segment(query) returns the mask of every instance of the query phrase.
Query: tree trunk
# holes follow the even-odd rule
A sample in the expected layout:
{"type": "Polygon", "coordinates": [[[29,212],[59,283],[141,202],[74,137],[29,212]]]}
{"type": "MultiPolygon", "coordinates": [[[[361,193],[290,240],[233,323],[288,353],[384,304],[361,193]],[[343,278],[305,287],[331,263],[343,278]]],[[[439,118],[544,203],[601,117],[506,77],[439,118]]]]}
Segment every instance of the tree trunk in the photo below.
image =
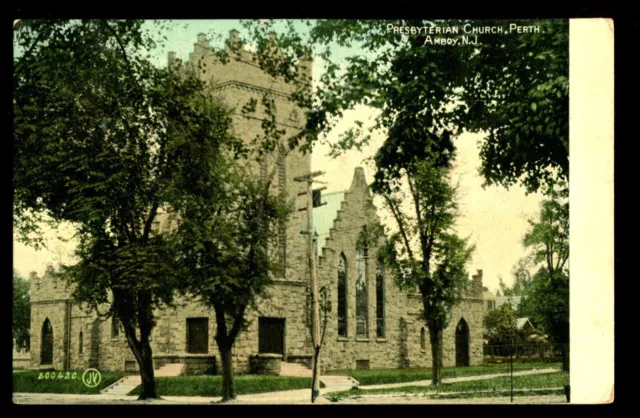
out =
{"type": "Polygon", "coordinates": [[[315,347],[313,359],[312,376],[312,392],[311,401],[313,404],[318,397],[320,393],[319,388],[319,367],[320,369],[319,360],[319,355],[321,346],[319,345],[315,347]]]}
{"type": "Polygon", "coordinates": [[[443,333],[442,329],[433,327],[429,327],[429,333],[431,345],[432,357],[432,385],[434,386],[438,385],[442,383],[443,355],[443,333]]]}
{"type": "Polygon", "coordinates": [[[131,349],[138,364],[142,383],[142,390],[138,400],[153,399],[160,399],[157,394],[154,373],[152,350],[148,338],[143,339],[142,337],[139,343],[135,337],[135,329],[125,325],[125,332],[130,349],[131,349]]]}
{"type": "Polygon", "coordinates": [[[232,348],[232,344],[218,343],[221,356],[222,376],[223,374],[222,385],[222,402],[232,400],[236,398],[235,387],[233,377],[232,348]]]}
{"type": "Polygon", "coordinates": [[[140,368],[140,373],[142,381],[142,391],[139,400],[150,399],[158,399],[159,397],[156,390],[156,384],[154,376],[154,372],[152,350],[149,342],[147,341],[141,343],[141,357],[138,361],[140,368]]]}
{"type": "Polygon", "coordinates": [[[567,345],[563,345],[562,352],[562,370],[568,372],[569,372],[570,364],[570,354],[569,349],[567,345]]]}
{"type": "Polygon", "coordinates": [[[150,298],[146,292],[142,292],[138,294],[138,309],[136,313],[131,308],[131,304],[125,302],[133,297],[129,294],[124,294],[114,291],[114,302],[117,307],[116,311],[123,327],[128,344],[135,357],[138,364],[141,378],[142,388],[139,400],[152,399],[160,399],[157,393],[154,375],[153,358],[149,338],[154,325],[150,298]],[[136,335],[136,322],[140,331],[140,341],[136,335]],[[137,316],[137,321],[133,319],[137,316]]]}

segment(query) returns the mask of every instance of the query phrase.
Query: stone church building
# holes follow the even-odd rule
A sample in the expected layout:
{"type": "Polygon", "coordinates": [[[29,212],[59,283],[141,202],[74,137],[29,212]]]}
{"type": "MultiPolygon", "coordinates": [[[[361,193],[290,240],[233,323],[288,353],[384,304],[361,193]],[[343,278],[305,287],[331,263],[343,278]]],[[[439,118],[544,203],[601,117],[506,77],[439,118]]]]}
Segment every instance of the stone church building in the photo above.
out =
{"type": "MultiPolygon", "coordinates": [[[[365,248],[357,244],[362,230],[380,223],[362,168],[355,168],[350,189],[321,195],[319,199],[327,204],[313,208],[313,222],[316,235],[319,289],[328,288],[332,307],[328,319],[321,359],[323,369],[431,367],[431,354],[428,331],[420,315],[422,304],[418,295],[400,291],[390,273],[374,257],[382,242],[367,242],[365,248]]],[[[309,365],[312,353],[309,300],[310,291],[306,236],[299,232],[307,228],[307,212],[295,211],[282,234],[277,253],[286,261],[286,268],[281,277],[276,277],[257,310],[248,314],[249,327],[238,336],[233,350],[235,371],[239,373],[256,372],[256,359],[267,358],[309,365]]],[[[32,273],[31,346],[31,367],[69,370],[93,367],[103,371],[137,370],[137,364],[127,344],[121,326],[113,319],[103,320],[72,302],[70,289],[52,277],[49,270],[42,278],[32,273]]],[[[263,92],[268,92],[274,100],[278,125],[289,135],[294,135],[304,125],[304,110],[297,108],[290,99],[294,87],[264,73],[254,61],[251,53],[243,50],[225,65],[215,61],[206,37],[201,33],[186,65],[207,64],[199,74],[214,84],[214,91],[229,105],[238,109],[234,115],[234,130],[248,141],[261,133],[265,111],[258,106],[255,114],[249,118],[238,110],[254,97],[260,104],[263,92]]],[[[176,309],[164,308],[156,312],[157,322],[151,341],[156,368],[172,363],[182,363],[184,374],[219,373],[219,353],[215,341],[215,313],[194,300],[182,300],[176,309]]],[[[445,366],[478,364],[482,363],[483,323],[482,270],[473,278],[461,303],[454,308],[450,324],[444,333],[445,366]]],[[[293,179],[311,172],[311,154],[295,153],[273,156],[273,164],[278,164],[277,187],[295,198],[296,208],[306,207],[306,184],[293,179]]],[[[312,61],[303,61],[298,64],[310,75],[312,61]]],[[[238,42],[238,32],[230,31],[230,42],[238,42]]],[[[175,63],[176,53],[169,53],[169,65],[175,63]]]]}

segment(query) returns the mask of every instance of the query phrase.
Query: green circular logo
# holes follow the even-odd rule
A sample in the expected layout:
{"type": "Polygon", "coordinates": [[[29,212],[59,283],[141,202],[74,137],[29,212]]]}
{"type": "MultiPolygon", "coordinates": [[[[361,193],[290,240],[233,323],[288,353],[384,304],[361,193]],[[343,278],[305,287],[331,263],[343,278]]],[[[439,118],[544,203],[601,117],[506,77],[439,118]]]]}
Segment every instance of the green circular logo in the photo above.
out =
{"type": "Polygon", "coordinates": [[[93,368],[90,368],[85,370],[82,376],[82,380],[84,384],[88,387],[93,388],[91,387],[96,387],[100,384],[101,380],[101,374],[98,370],[93,368]]]}

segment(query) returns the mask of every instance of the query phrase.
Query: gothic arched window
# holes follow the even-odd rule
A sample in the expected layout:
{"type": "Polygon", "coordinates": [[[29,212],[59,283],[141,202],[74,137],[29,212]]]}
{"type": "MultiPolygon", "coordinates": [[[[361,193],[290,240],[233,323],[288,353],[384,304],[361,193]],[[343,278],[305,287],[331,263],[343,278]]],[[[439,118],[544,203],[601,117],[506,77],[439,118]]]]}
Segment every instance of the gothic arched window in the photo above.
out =
{"type": "Polygon", "coordinates": [[[424,327],[421,328],[420,342],[421,350],[426,350],[426,331],[424,327]]]}
{"type": "Polygon", "coordinates": [[[345,254],[341,254],[339,259],[338,268],[338,336],[347,337],[347,268],[345,254]]]}
{"type": "Polygon", "coordinates": [[[382,266],[379,262],[376,269],[376,336],[379,338],[385,338],[385,320],[384,291],[384,278],[383,273],[382,266]]]}
{"type": "Polygon", "coordinates": [[[364,337],[368,337],[368,292],[366,268],[366,248],[362,248],[357,251],[356,266],[357,275],[356,280],[356,336],[364,337]]]}
{"type": "Polygon", "coordinates": [[[53,329],[51,323],[47,317],[43,324],[41,334],[41,365],[48,365],[53,364],[53,329]]]}
{"type": "Polygon", "coordinates": [[[79,334],[79,339],[78,354],[81,355],[83,354],[83,333],[81,330],[79,334]]]}

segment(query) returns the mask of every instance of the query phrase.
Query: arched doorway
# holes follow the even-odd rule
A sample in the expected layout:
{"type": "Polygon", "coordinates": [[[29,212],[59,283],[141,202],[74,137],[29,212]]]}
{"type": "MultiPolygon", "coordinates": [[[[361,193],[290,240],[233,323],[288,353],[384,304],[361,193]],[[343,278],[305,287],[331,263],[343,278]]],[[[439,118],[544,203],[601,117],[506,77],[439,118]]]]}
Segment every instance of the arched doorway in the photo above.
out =
{"type": "Polygon", "coordinates": [[[464,367],[469,366],[469,329],[467,324],[463,317],[461,318],[456,328],[456,367],[464,367]]]}
{"type": "Polygon", "coordinates": [[[41,336],[42,340],[41,345],[41,365],[51,365],[53,362],[53,331],[52,326],[48,318],[44,322],[42,328],[41,336]]]}

